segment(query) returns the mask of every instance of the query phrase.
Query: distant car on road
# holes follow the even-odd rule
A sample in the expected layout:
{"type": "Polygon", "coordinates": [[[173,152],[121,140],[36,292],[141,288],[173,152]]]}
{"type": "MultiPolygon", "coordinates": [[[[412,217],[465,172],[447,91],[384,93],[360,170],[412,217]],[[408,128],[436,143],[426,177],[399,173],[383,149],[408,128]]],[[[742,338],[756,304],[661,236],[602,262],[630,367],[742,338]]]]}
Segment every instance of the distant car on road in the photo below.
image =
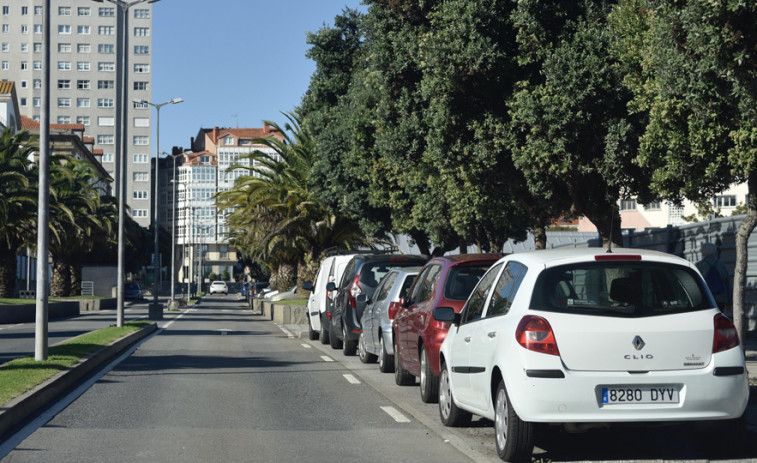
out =
{"type": "Polygon", "coordinates": [[[127,282],[124,286],[124,299],[131,300],[139,300],[143,299],[143,292],[142,288],[140,284],[136,282],[127,282]]]}
{"type": "Polygon", "coordinates": [[[217,294],[221,294],[228,295],[228,286],[226,282],[222,281],[213,281],[210,286],[209,293],[210,295],[217,294]]]}

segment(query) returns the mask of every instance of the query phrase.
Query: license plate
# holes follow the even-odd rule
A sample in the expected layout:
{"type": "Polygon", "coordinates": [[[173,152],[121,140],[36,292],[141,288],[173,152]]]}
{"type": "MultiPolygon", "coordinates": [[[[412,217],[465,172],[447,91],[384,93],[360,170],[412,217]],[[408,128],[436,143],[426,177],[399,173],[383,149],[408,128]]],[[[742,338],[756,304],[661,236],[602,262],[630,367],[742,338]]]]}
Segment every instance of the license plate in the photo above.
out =
{"type": "Polygon", "coordinates": [[[602,403],[607,405],[622,404],[675,404],[679,403],[679,396],[680,388],[676,386],[615,386],[611,387],[601,387],[602,403]]]}

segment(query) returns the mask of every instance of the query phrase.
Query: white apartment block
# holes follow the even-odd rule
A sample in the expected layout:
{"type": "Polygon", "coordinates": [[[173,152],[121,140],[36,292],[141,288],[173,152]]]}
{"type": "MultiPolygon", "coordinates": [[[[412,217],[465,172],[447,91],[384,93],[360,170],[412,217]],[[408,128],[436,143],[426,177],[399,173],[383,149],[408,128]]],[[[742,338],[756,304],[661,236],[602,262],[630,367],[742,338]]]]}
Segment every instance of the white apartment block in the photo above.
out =
{"type": "MultiPolygon", "coordinates": [[[[89,0],[59,0],[51,2],[50,57],[50,123],[55,124],[84,124],[87,135],[95,141],[94,153],[102,150],[101,163],[110,176],[116,180],[115,109],[117,72],[121,63],[116,51],[121,38],[122,10],[111,3],[89,0]]],[[[152,7],[145,2],[128,9],[128,35],[127,120],[125,124],[127,146],[126,201],[136,222],[146,227],[150,224],[152,199],[150,178],[151,164],[151,107],[146,104],[133,104],[134,99],[151,99],[152,7]]],[[[43,25],[43,0],[0,0],[0,80],[15,81],[21,114],[39,121],[41,108],[43,25]]]]}

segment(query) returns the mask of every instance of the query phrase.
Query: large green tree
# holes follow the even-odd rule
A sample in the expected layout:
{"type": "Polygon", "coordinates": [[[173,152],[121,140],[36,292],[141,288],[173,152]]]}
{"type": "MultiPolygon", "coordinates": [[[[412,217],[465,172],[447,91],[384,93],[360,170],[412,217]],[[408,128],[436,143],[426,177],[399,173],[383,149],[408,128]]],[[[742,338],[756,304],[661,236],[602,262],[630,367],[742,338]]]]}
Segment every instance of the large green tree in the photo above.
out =
{"type": "Polygon", "coordinates": [[[652,189],[661,197],[675,201],[685,198],[699,202],[706,202],[733,183],[748,182],[747,213],[736,234],[736,265],[734,275],[734,321],[742,339],[745,332],[744,295],[746,284],[747,242],[757,223],[757,3],[750,1],[726,0],[622,0],[612,15],[612,31],[618,38],[614,50],[624,68],[626,86],[633,91],[632,110],[649,115],[640,145],[639,162],[654,172],[651,178],[652,189]]]}

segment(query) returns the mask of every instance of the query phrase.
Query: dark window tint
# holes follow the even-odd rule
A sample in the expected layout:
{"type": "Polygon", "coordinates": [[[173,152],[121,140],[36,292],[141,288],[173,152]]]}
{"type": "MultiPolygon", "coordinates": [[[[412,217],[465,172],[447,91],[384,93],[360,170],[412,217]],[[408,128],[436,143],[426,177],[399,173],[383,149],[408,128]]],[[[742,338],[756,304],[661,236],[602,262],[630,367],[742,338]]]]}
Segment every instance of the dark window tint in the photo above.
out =
{"type": "Polygon", "coordinates": [[[637,317],[678,313],[707,309],[714,306],[703,286],[701,278],[690,268],[671,264],[648,262],[610,261],[606,262],[594,262],[562,266],[546,269],[538,277],[531,300],[531,308],[557,312],[594,314],[610,316],[637,317]]]}
{"type": "Polygon", "coordinates": [[[375,293],[375,297],[373,298],[376,302],[383,301],[388,295],[397,277],[397,272],[391,272],[384,277],[381,282],[375,293]]]}
{"type": "Polygon", "coordinates": [[[487,297],[493,285],[498,272],[503,264],[498,264],[490,269],[479,281],[471,293],[462,315],[461,323],[465,323],[477,320],[481,317],[487,297]]]}
{"type": "Polygon", "coordinates": [[[526,268],[518,262],[512,261],[507,264],[495,286],[490,303],[489,308],[486,313],[486,317],[490,317],[505,314],[509,311],[516,293],[526,273],[526,268]]]}
{"type": "Polygon", "coordinates": [[[391,270],[395,268],[418,266],[419,264],[418,260],[410,260],[405,258],[385,260],[379,261],[366,261],[360,269],[360,283],[370,288],[375,288],[383,277],[391,270]]]}
{"type": "Polygon", "coordinates": [[[486,265],[468,266],[456,266],[451,268],[447,277],[445,285],[444,294],[445,298],[451,300],[456,300],[465,301],[481,277],[491,265],[487,264],[486,265]]]}
{"type": "Polygon", "coordinates": [[[356,270],[356,266],[358,265],[358,261],[352,258],[349,262],[342,276],[341,282],[339,286],[340,288],[344,288],[348,286],[353,281],[356,270]]]}
{"type": "Polygon", "coordinates": [[[420,286],[419,287],[418,298],[413,302],[421,302],[429,300],[433,296],[437,282],[438,282],[440,274],[441,266],[432,264],[424,274],[422,281],[419,281],[420,286]]]}
{"type": "Polygon", "coordinates": [[[417,275],[406,275],[403,284],[402,282],[402,287],[398,296],[400,298],[405,297],[408,293],[408,291],[412,284],[416,276],[417,275]]]}

